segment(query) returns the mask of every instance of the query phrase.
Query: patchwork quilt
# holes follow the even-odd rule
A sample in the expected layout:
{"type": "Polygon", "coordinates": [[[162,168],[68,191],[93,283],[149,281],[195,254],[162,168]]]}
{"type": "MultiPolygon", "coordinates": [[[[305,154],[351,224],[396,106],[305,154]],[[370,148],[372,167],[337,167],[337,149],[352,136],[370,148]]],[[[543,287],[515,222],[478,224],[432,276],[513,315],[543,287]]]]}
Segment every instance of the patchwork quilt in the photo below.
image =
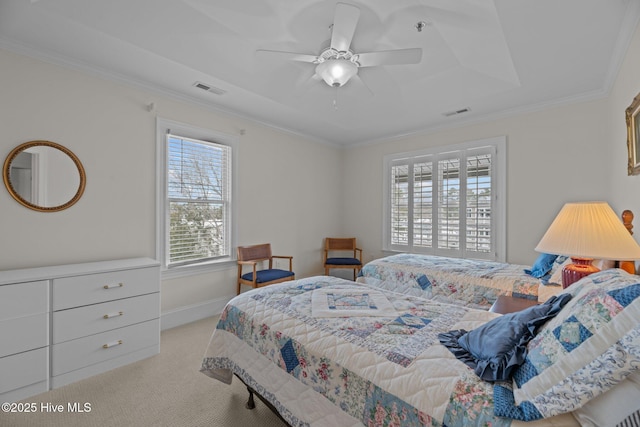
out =
{"type": "Polygon", "coordinates": [[[335,277],[318,276],[252,290],[232,299],[223,312],[203,359],[201,372],[227,383],[236,375],[270,402],[289,424],[297,426],[444,426],[453,427],[482,426],[507,427],[512,425],[512,420],[494,415],[493,385],[479,379],[469,367],[455,358],[438,340],[438,333],[456,329],[472,330],[499,315],[493,313],[382,290],[335,277]]]}
{"type": "Polygon", "coordinates": [[[542,302],[563,289],[559,286],[542,284],[540,280],[524,273],[524,269],[529,266],[488,261],[413,254],[398,254],[372,261],[363,266],[357,281],[384,289],[444,302],[482,309],[489,309],[500,295],[504,295],[537,300],[542,302]]]}

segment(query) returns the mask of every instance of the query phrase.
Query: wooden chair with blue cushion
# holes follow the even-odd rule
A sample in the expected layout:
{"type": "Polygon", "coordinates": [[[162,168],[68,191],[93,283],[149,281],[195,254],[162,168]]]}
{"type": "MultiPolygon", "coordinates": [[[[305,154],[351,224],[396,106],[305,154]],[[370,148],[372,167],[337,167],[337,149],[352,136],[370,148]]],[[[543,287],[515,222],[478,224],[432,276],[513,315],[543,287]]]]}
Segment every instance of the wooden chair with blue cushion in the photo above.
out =
{"type": "Polygon", "coordinates": [[[356,279],[356,276],[362,267],[362,249],[358,248],[356,242],[356,238],[325,238],[324,261],[324,265],[325,275],[329,275],[330,269],[353,269],[353,278],[356,279]],[[340,255],[348,255],[350,256],[336,257],[329,257],[331,252],[334,256],[337,252],[340,255]]]}
{"type": "Polygon", "coordinates": [[[238,279],[237,286],[237,294],[240,294],[241,285],[245,284],[255,288],[296,279],[292,267],[292,256],[284,256],[272,255],[271,249],[271,245],[267,243],[249,246],[242,246],[237,248],[238,279]],[[284,259],[289,261],[289,269],[286,270],[274,268],[273,259],[284,259]],[[245,266],[250,267],[252,271],[245,273],[243,271],[245,266]],[[268,263],[268,268],[263,267],[268,263]]]}

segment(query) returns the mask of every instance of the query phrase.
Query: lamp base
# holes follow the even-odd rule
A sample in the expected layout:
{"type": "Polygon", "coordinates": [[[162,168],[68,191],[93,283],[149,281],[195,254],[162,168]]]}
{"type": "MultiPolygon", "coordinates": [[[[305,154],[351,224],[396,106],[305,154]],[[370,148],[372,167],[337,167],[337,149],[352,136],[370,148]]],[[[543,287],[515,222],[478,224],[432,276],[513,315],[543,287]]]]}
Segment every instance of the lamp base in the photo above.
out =
{"type": "Polygon", "coordinates": [[[568,287],[575,282],[593,273],[600,271],[600,269],[592,265],[592,259],[588,259],[573,257],[571,257],[573,264],[569,264],[564,267],[562,273],[562,285],[563,289],[568,287]]]}

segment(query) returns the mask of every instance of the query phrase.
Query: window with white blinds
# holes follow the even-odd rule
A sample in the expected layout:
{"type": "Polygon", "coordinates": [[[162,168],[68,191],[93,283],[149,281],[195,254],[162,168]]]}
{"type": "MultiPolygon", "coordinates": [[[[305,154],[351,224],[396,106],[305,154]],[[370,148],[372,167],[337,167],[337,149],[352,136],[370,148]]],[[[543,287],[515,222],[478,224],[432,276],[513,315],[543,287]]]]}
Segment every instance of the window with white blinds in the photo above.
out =
{"type": "Polygon", "coordinates": [[[504,226],[503,215],[505,203],[504,191],[505,185],[500,172],[505,169],[505,138],[494,138],[490,140],[478,141],[451,147],[385,156],[385,193],[384,250],[437,254],[446,256],[504,260],[504,226]]]}
{"type": "Polygon", "coordinates": [[[230,164],[230,147],[223,145],[181,137],[176,135],[167,134],[168,158],[167,184],[169,209],[169,242],[168,265],[229,256],[230,250],[228,243],[230,164]]]}
{"type": "Polygon", "coordinates": [[[215,141],[217,139],[226,139],[209,132],[173,123],[158,127],[158,131],[163,133],[162,151],[164,155],[160,162],[164,165],[163,170],[163,204],[161,208],[162,238],[162,256],[165,268],[208,265],[222,261],[232,260],[233,234],[233,144],[215,141]]]}

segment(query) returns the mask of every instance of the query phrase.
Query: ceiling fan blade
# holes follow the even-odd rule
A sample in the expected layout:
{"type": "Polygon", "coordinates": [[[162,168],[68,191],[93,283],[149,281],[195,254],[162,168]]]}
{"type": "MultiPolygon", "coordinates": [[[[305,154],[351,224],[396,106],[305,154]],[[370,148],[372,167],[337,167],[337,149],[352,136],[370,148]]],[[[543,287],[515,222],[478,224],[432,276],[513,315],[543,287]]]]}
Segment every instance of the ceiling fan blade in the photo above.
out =
{"type": "Polygon", "coordinates": [[[365,67],[385,65],[418,64],[422,58],[422,48],[410,48],[408,49],[403,49],[383,51],[363,53],[359,53],[357,61],[361,67],[365,67]]]}
{"type": "Polygon", "coordinates": [[[360,16],[360,10],[358,7],[344,3],[337,3],[335,8],[333,25],[330,46],[337,51],[344,52],[348,51],[360,16]]]}
{"type": "Polygon", "coordinates": [[[317,74],[316,74],[314,69],[310,68],[309,70],[301,74],[297,80],[295,86],[298,88],[306,88],[317,81],[321,81],[323,79],[317,74]]]}
{"type": "Polygon", "coordinates": [[[316,55],[305,54],[299,53],[280,51],[268,50],[257,50],[255,54],[267,54],[271,56],[276,56],[285,59],[293,61],[312,63],[316,62],[318,58],[316,55]]]}
{"type": "Polygon", "coordinates": [[[349,83],[351,83],[356,87],[364,87],[371,96],[374,96],[374,94],[370,87],[364,82],[360,76],[356,74],[355,76],[350,79],[349,83]]]}

